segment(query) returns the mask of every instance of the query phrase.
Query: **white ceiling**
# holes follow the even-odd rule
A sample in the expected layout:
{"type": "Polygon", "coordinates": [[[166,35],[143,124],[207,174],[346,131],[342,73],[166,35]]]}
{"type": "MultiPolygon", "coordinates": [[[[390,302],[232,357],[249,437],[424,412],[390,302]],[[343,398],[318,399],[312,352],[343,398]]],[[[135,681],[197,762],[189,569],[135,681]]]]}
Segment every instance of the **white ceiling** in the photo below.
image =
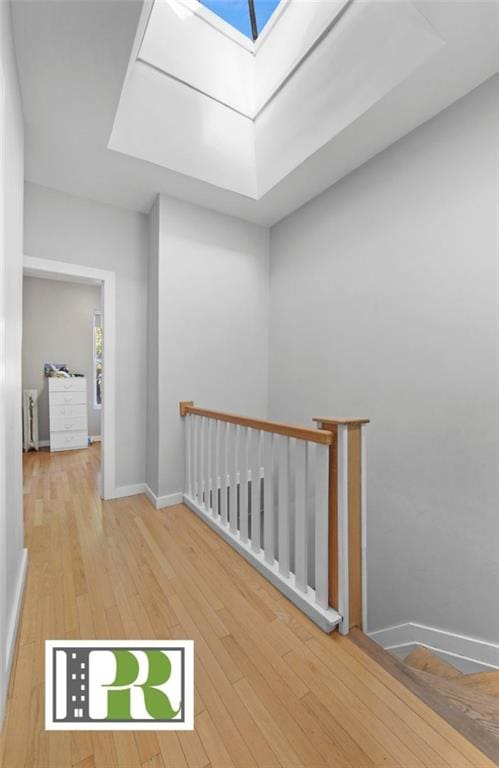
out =
{"type": "Polygon", "coordinates": [[[445,43],[436,53],[294,169],[260,199],[250,198],[140,159],[107,149],[143,3],[132,0],[81,0],[13,2],[14,29],[26,124],[26,178],[30,181],[79,196],[146,212],[159,192],[268,225],[282,218],[381,150],[471,90],[497,71],[497,4],[493,2],[414,2],[445,43]]]}

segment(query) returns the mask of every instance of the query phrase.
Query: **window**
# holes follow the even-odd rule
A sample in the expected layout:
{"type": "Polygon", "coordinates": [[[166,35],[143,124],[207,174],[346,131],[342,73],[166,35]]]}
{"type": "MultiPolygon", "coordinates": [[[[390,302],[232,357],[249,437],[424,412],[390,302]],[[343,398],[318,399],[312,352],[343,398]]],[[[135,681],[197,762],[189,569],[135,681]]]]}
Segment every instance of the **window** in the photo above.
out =
{"type": "Polygon", "coordinates": [[[95,311],[93,319],[93,394],[94,408],[100,409],[102,404],[102,355],[103,347],[102,324],[102,316],[100,311],[95,311]]]}
{"type": "Polygon", "coordinates": [[[204,5],[225,21],[255,41],[278,5],[280,0],[200,0],[204,5]]]}

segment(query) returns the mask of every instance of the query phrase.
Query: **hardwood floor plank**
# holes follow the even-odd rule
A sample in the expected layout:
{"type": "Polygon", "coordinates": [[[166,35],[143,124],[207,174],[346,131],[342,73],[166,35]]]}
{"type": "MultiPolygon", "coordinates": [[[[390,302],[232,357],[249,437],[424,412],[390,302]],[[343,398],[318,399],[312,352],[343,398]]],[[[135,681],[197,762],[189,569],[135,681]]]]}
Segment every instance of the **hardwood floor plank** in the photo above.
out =
{"type": "Polygon", "coordinates": [[[135,738],[133,732],[122,731],[120,732],[113,732],[113,739],[119,768],[137,768],[141,765],[141,761],[135,738]]]}
{"type": "MultiPolygon", "coordinates": [[[[232,760],[226,748],[219,732],[215,726],[211,717],[207,710],[198,715],[196,728],[210,761],[210,765],[214,768],[235,768],[235,764],[232,760]]],[[[243,763],[238,765],[246,765],[243,763]]]]}
{"type": "Polygon", "coordinates": [[[179,732],[178,736],[180,744],[184,754],[187,764],[191,768],[207,768],[210,762],[206,752],[196,729],[196,730],[189,732],[179,732]]]}
{"type": "Polygon", "coordinates": [[[73,731],[71,734],[71,757],[73,765],[83,761],[86,758],[93,756],[93,751],[94,749],[90,731],[73,731]]]}
{"type": "Polygon", "coordinates": [[[141,768],[166,768],[161,754],[157,754],[147,761],[142,764],[141,768]]]}
{"type": "Polygon", "coordinates": [[[137,731],[135,734],[135,740],[140,760],[143,763],[152,758],[160,752],[160,747],[156,735],[154,731],[137,731]]]}
{"type": "Polygon", "coordinates": [[[97,768],[93,755],[92,755],[73,765],[73,768],[97,768]]]}
{"type": "Polygon", "coordinates": [[[335,681],[339,680],[360,696],[365,703],[369,705],[392,731],[398,734],[413,753],[419,756],[424,765],[431,768],[437,761],[450,768],[456,764],[457,757],[454,751],[444,739],[430,733],[421,718],[409,709],[400,710],[400,700],[384,686],[380,684],[370,673],[366,674],[363,668],[347,654],[342,652],[341,643],[329,643],[327,652],[323,645],[313,639],[306,644],[325,668],[331,671],[331,679],[335,681]]]}
{"type": "Polygon", "coordinates": [[[348,721],[345,727],[345,722],[342,716],[342,724],[336,719],[332,711],[325,706],[314,692],[308,692],[301,700],[302,704],[323,728],[328,735],[347,757],[351,765],[355,766],[355,768],[371,768],[377,764],[373,758],[365,753],[352,736],[348,727],[348,721]]]}
{"type": "Polygon", "coordinates": [[[159,731],[157,734],[158,741],[160,748],[160,753],[162,757],[165,768],[189,768],[183,751],[177,733],[173,732],[159,731]]]}
{"type": "Polygon", "coordinates": [[[329,736],[318,721],[310,715],[309,711],[304,707],[301,700],[292,695],[288,687],[275,675],[269,675],[269,669],[260,671],[257,659],[255,664],[250,657],[246,655],[233,638],[229,637],[224,642],[239,661],[245,672],[245,678],[250,682],[260,698],[271,706],[274,717],[280,716],[287,734],[291,731],[294,735],[292,740],[297,742],[295,749],[300,754],[304,744],[300,731],[304,732],[307,742],[311,741],[321,758],[314,755],[313,760],[321,759],[328,765],[333,765],[339,768],[350,768],[352,764],[343,750],[329,736]]]}

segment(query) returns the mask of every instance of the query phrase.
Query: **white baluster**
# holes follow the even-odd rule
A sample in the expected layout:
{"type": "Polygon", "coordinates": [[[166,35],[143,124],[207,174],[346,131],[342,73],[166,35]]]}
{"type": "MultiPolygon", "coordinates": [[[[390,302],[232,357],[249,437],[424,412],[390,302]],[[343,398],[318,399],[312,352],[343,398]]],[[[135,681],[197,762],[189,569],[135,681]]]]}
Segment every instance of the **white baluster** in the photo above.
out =
{"type": "Polygon", "coordinates": [[[212,442],[213,440],[212,452],[212,514],[214,518],[218,518],[219,510],[218,488],[219,472],[219,432],[220,422],[218,420],[213,421],[212,434],[212,442]]]}
{"type": "Polygon", "coordinates": [[[308,565],[308,539],[307,516],[307,464],[308,444],[303,440],[297,440],[295,451],[295,585],[301,592],[306,592],[308,577],[307,571],[308,565]]]}
{"type": "Polygon", "coordinates": [[[196,419],[196,496],[198,504],[202,505],[202,489],[203,487],[202,482],[203,472],[202,468],[203,454],[202,442],[203,424],[204,418],[198,416],[196,419]]]}
{"type": "Polygon", "coordinates": [[[338,610],[342,617],[342,621],[340,625],[340,632],[344,634],[348,633],[349,625],[349,567],[348,560],[349,548],[348,525],[348,425],[337,425],[337,447],[338,483],[337,488],[338,508],[337,512],[338,520],[338,610]]]}
{"type": "Polygon", "coordinates": [[[195,501],[196,493],[196,450],[196,438],[197,424],[196,426],[197,418],[195,415],[191,415],[191,440],[190,445],[191,455],[192,477],[192,497],[195,501]]]}
{"type": "Polygon", "coordinates": [[[204,439],[204,494],[205,492],[204,503],[205,511],[209,513],[210,507],[210,496],[211,474],[212,446],[211,436],[213,425],[213,420],[209,418],[206,421],[204,439]]]}
{"type": "Polygon", "coordinates": [[[366,495],[367,491],[366,485],[367,471],[366,434],[366,426],[364,423],[361,427],[361,518],[361,537],[362,559],[362,629],[364,633],[368,633],[367,610],[367,499],[366,495]]]}
{"type": "Polygon", "coordinates": [[[263,438],[264,490],[264,549],[266,562],[272,565],[275,559],[275,514],[274,491],[273,466],[273,452],[274,434],[265,431],[263,438]]]}
{"type": "Polygon", "coordinates": [[[262,433],[258,430],[250,430],[252,435],[250,460],[251,464],[251,544],[253,552],[260,552],[261,546],[261,522],[260,491],[261,486],[260,479],[260,468],[261,464],[260,460],[261,438],[262,433]]]}
{"type": "Polygon", "coordinates": [[[279,438],[279,451],[278,472],[279,476],[278,487],[278,509],[279,531],[278,535],[279,567],[279,573],[283,576],[289,578],[290,556],[289,515],[289,438],[281,435],[279,438]]]}
{"type": "Polygon", "coordinates": [[[192,494],[192,481],[191,474],[192,470],[191,465],[191,415],[186,413],[185,420],[185,430],[184,434],[185,446],[185,470],[184,491],[190,498],[192,494]]]}
{"type": "Polygon", "coordinates": [[[240,427],[239,462],[239,497],[240,501],[239,520],[239,529],[242,542],[248,542],[248,457],[249,429],[246,427],[240,427]]]}
{"type": "Polygon", "coordinates": [[[328,608],[329,591],[328,587],[329,571],[328,559],[329,549],[329,515],[328,498],[329,476],[329,451],[328,446],[317,444],[316,449],[315,472],[315,579],[316,601],[321,608],[328,608]]]}
{"type": "Polygon", "coordinates": [[[238,433],[238,428],[234,425],[230,425],[231,439],[229,443],[229,472],[230,476],[229,515],[229,524],[231,533],[236,534],[237,530],[237,471],[238,433]]]}
{"type": "Polygon", "coordinates": [[[228,517],[227,510],[227,494],[230,483],[228,480],[228,459],[230,428],[230,423],[220,423],[221,440],[220,453],[220,473],[221,477],[220,490],[220,509],[221,521],[223,525],[227,524],[228,517]]]}
{"type": "Polygon", "coordinates": [[[209,428],[209,420],[202,416],[200,440],[201,456],[200,460],[201,480],[201,498],[200,502],[203,507],[206,505],[206,465],[207,461],[206,442],[206,435],[209,428]]]}

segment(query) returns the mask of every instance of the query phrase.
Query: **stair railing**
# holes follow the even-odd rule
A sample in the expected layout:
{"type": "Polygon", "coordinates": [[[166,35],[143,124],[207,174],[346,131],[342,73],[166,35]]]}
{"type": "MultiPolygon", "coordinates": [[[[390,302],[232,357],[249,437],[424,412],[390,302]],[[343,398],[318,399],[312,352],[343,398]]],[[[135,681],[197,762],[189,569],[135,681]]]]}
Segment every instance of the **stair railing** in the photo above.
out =
{"type": "Polygon", "coordinates": [[[327,633],[339,624],[340,632],[346,633],[351,626],[365,626],[365,419],[344,420],[316,419],[318,428],[307,428],[194,407],[193,401],[181,401],[179,414],[185,419],[185,476],[184,503],[240,553],[289,599],[327,633]]]}

